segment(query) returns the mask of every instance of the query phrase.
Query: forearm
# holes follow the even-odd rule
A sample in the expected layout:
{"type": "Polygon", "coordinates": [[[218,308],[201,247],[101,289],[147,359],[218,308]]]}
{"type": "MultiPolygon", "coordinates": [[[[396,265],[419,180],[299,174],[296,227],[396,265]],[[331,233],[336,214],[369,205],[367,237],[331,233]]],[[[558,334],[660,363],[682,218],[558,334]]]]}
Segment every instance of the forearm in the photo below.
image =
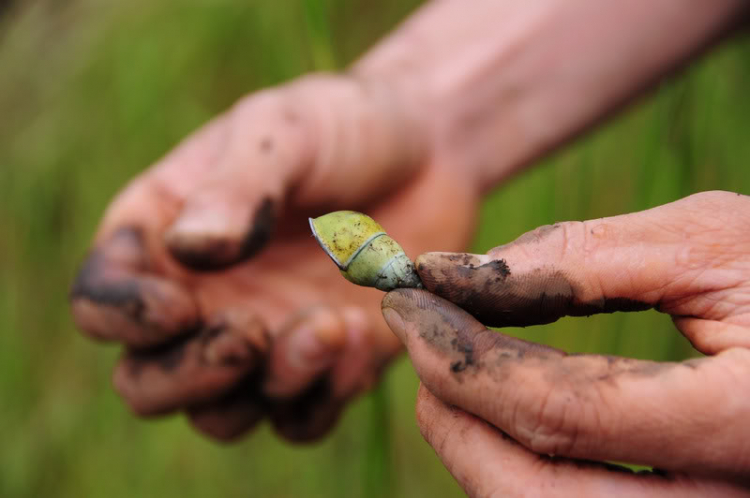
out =
{"type": "Polygon", "coordinates": [[[439,161],[472,172],[480,189],[485,190],[586,128],[739,24],[750,4],[742,0],[643,0],[613,1],[591,0],[479,1],[443,0],[429,3],[352,67],[353,73],[366,77],[386,77],[429,123],[425,123],[439,161]]]}

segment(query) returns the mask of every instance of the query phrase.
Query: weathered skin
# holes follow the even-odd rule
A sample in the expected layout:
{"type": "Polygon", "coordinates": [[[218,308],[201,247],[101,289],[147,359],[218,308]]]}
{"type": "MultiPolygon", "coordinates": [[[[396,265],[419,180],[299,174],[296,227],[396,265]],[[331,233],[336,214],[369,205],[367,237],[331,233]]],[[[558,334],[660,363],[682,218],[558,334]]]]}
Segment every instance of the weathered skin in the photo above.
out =
{"type": "Polygon", "coordinates": [[[382,303],[385,319],[405,344],[423,385],[418,398],[417,415],[422,433],[471,496],[545,495],[553,488],[563,496],[750,496],[750,399],[744,394],[750,390],[750,197],[727,192],[706,192],[644,212],[610,218],[542,227],[482,256],[459,253],[428,253],[418,257],[418,268],[428,291],[400,290],[387,294],[382,303]],[[637,310],[652,307],[672,316],[677,327],[699,351],[709,356],[677,363],[663,363],[589,354],[570,354],[491,331],[471,314],[495,325],[545,323],[563,316],[637,310]],[[648,476],[619,472],[593,461],[618,461],[653,466],[661,470],[648,476]]]}
{"type": "MultiPolygon", "coordinates": [[[[184,350],[183,358],[204,358],[208,324],[224,323],[233,332],[243,328],[232,322],[238,309],[254,314],[252,329],[229,336],[251,350],[243,375],[211,376],[215,398],[207,401],[207,392],[154,393],[132,376],[117,373],[116,388],[138,413],[185,411],[200,430],[224,439],[235,438],[269,415],[283,435],[310,440],[328,429],[344,402],[373,383],[400,346],[378,315],[378,291],[355,288],[331,271],[327,258],[309,237],[306,219],[336,209],[363,209],[382,222],[410,255],[430,250],[463,251],[471,237],[481,194],[598,120],[738,24],[747,2],[740,0],[694,2],[687,10],[682,0],[612,2],[605,10],[599,0],[550,0],[542,2],[495,0],[467,9],[461,1],[430,2],[342,75],[312,75],[248,96],[202,128],[124,188],[107,208],[71,294],[73,315],[80,328],[93,337],[126,345],[125,363],[135,349],[144,363],[160,364],[184,350]],[[289,417],[289,405],[306,407],[309,417],[289,417]],[[264,349],[261,331],[267,331],[270,345],[264,349]]],[[[216,372],[194,361],[195,372],[216,372]]]]}
{"type": "Polygon", "coordinates": [[[70,294],[76,323],[94,339],[124,343],[126,351],[115,370],[114,386],[137,415],[150,416],[185,411],[199,430],[223,440],[236,438],[267,417],[282,435],[297,441],[315,439],[329,430],[347,400],[371,386],[401,346],[379,316],[380,291],[355,286],[340,276],[310,234],[306,215],[318,215],[332,203],[367,204],[367,210],[383,222],[413,255],[437,246],[458,250],[466,245],[473,228],[478,198],[470,176],[422,160],[419,128],[390,95],[349,77],[315,76],[246,99],[185,142],[163,160],[134,180],[110,205],[70,294]],[[344,157],[321,149],[340,139],[350,144],[344,157]],[[207,363],[210,348],[233,359],[229,362],[207,363]],[[429,200],[436,195],[451,201],[438,210],[429,200]],[[366,162],[373,167],[364,171],[353,166],[366,162]],[[394,134],[394,130],[412,128],[414,132],[394,134]],[[328,99],[329,105],[318,107],[320,99],[328,99]]]}

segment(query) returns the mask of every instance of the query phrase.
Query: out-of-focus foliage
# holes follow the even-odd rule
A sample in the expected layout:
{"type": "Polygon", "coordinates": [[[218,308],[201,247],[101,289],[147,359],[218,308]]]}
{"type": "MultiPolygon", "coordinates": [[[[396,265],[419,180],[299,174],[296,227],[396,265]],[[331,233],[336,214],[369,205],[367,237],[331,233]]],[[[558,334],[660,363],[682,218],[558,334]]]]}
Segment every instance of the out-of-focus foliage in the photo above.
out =
{"type": "MultiPolygon", "coordinates": [[[[181,1],[23,0],[0,12],[0,442],[0,497],[105,497],[302,496],[460,496],[460,491],[418,434],[412,412],[417,381],[407,361],[399,360],[376,395],[362,399],[349,410],[334,435],[316,446],[299,448],[280,444],[266,428],[239,444],[224,448],[195,435],[180,417],[146,422],[133,418],[110,389],[110,372],[117,350],[90,343],[75,333],[67,309],[67,288],[105,205],[122,185],[194,129],[247,92],[285,80],[309,70],[343,67],[416,7],[417,1],[315,0],[207,0],[181,1]]],[[[750,193],[750,42],[739,38],[716,50],[612,123],[507,184],[487,200],[475,249],[485,250],[546,222],[603,216],[650,207],[701,190],[718,188],[750,193]]],[[[667,318],[654,312],[563,320],[550,326],[509,332],[574,351],[595,351],[657,359],[674,359],[693,354],[667,318]]]]}

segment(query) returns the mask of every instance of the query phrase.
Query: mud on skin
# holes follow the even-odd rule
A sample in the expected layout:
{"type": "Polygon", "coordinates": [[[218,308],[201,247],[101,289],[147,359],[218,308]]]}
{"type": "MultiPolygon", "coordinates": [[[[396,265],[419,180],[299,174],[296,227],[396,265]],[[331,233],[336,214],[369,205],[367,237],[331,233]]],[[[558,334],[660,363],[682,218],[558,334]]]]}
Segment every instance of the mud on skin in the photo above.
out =
{"type": "Polygon", "coordinates": [[[392,308],[396,310],[407,325],[410,323],[418,329],[419,337],[423,340],[437,353],[446,357],[448,369],[459,378],[459,374],[469,373],[486,368],[487,353],[498,354],[503,358],[516,360],[530,356],[542,358],[551,355],[559,356],[565,354],[553,348],[492,332],[475,320],[467,313],[444,299],[424,291],[409,289],[400,289],[387,294],[382,303],[383,308],[392,308]]]}
{"type": "Polygon", "coordinates": [[[437,356],[445,358],[445,367],[456,381],[462,383],[466,375],[487,374],[496,382],[505,382],[519,368],[543,369],[548,383],[575,390],[575,395],[584,396],[592,382],[614,383],[621,374],[653,376],[672,368],[697,368],[702,360],[691,360],[687,365],[683,363],[662,363],[591,354],[569,354],[551,347],[507,336],[488,329],[467,313],[444,299],[424,291],[412,289],[400,289],[390,293],[384,298],[382,307],[395,309],[407,326],[417,329],[419,337],[437,356]]]}
{"type": "Polygon", "coordinates": [[[126,227],[118,230],[108,239],[91,252],[80,269],[70,291],[70,299],[75,320],[80,329],[97,339],[122,341],[134,347],[149,347],[199,326],[198,309],[193,297],[179,285],[150,272],[142,234],[138,229],[126,227]]]}
{"type": "Polygon", "coordinates": [[[288,400],[275,400],[270,407],[270,414],[275,430],[288,440],[296,442],[308,442],[317,439],[327,432],[335,423],[338,419],[344,404],[344,400],[339,400],[334,397],[330,379],[326,376],[318,379],[300,395],[288,400]]]}
{"type": "MultiPolygon", "coordinates": [[[[180,246],[171,246],[170,250],[174,257],[187,266],[197,271],[210,271],[221,270],[250,258],[258,253],[270,240],[276,219],[276,209],[274,201],[267,196],[260,203],[256,210],[253,218],[249,225],[245,236],[242,240],[220,239],[221,238],[206,240],[199,248],[180,246]]],[[[267,147],[272,147],[271,141],[267,147]]]]}
{"type": "Polygon", "coordinates": [[[637,311],[650,309],[653,305],[628,299],[604,299],[594,302],[581,302],[576,297],[580,292],[581,286],[562,272],[549,267],[543,267],[521,274],[514,273],[512,263],[503,259],[497,259],[481,265],[477,258],[469,254],[428,254],[417,258],[417,270],[426,289],[456,304],[471,314],[485,325],[495,327],[539,325],[553,322],[564,316],[586,316],[597,313],[610,313],[618,311],[637,311]]]}
{"type": "Polygon", "coordinates": [[[241,366],[252,358],[264,356],[269,347],[271,337],[259,321],[253,324],[242,324],[244,331],[222,319],[215,319],[205,325],[201,325],[166,343],[146,349],[131,350],[128,357],[132,360],[131,373],[136,377],[144,364],[158,367],[165,373],[173,373],[186,362],[186,355],[195,355],[195,359],[189,357],[188,361],[209,365],[226,367],[241,366]]]}
{"type": "Polygon", "coordinates": [[[231,389],[245,376],[260,369],[270,343],[268,335],[260,320],[215,320],[196,332],[178,338],[166,344],[143,350],[129,350],[116,368],[115,379],[116,388],[140,415],[160,414],[203,401],[216,398],[231,389]]]}
{"type": "MultiPolygon", "coordinates": [[[[111,263],[104,250],[97,249],[92,251],[82,265],[71,288],[69,296],[71,300],[79,298],[86,299],[94,303],[122,308],[137,321],[141,320],[144,307],[144,303],[139,282],[132,280],[110,282],[107,275],[111,263]]],[[[107,246],[118,246],[123,248],[119,253],[132,253],[127,255],[134,263],[143,247],[142,234],[138,230],[131,228],[122,228],[115,232],[107,246]]]]}
{"type": "Polygon", "coordinates": [[[222,396],[205,404],[194,405],[187,408],[187,413],[192,424],[201,431],[222,442],[231,442],[236,440],[260,422],[266,414],[269,401],[263,395],[261,391],[262,372],[259,368],[257,371],[249,375],[238,385],[222,396]]]}

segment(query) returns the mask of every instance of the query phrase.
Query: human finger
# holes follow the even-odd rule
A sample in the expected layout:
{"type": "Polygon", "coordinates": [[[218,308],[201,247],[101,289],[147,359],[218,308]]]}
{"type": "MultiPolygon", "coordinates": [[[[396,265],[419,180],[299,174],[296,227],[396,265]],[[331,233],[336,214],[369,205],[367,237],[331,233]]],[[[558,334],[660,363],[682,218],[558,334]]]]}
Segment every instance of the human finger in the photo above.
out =
{"type": "Polygon", "coordinates": [[[230,442],[235,441],[252,429],[266,416],[268,404],[259,387],[259,375],[251,374],[236,386],[219,397],[206,403],[189,406],[186,410],[187,417],[192,425],[200,432],[222,442],[230,442]]]}
{"type": "Polygon", "coordinates": [[[304,311],[292,319],[276,337],[269,353],[267,375],[264,384],[264,391],[270,396],[280,398],[289,398],[301,392],[321,375],[332,367],[346,343],[346,324],[340,310],[321,306],[304,311]]]}
{"type": "Polygon", "coordinates": [[[370,388],[376,381],[387,359],[376,352],[372,339],[374,330],[363,310],[353,307],[340,309],[318,308],[307,313],[298,327],[279,340],[279,345],[270,356],[270,372],[264,382],[264,392],[270,400],[270,417],[276,431],[285,438],[297,442],[312,441],[324,435],[332,426],[338,418],[347,401],[358,394],[370,388]],[[318,341],[317,345],[306,338],[301,340],[293,335],[312,332],[316,326],[318,335],[326,336],[328,347],[318,341]],[[326,330],[325,325],[332,327],[326,330]]]}
{"type": "Polygon", "coordinates": [[[179,283],[149,272],[148,259],[141,232],[134,228],[122,228],[112,234],[110,238],[91,253],[80,270],[70,294],[73,314],[78,326],[90,336],[100,340],[121,341],[130,346],[142,348],[161,343],[196,328],[199,322],[199,310],[191,294],[179,283]]]}
{"type": "Polygon", "coordinates": [[[174,342],[150,349],[128,350],[115,367],[113,382],[116,390],[126,401],[133,411],[141,415],[159,415],[197,404],[203,404],[229,391],[246,376],[261,365],[269,346],[268,336],[263,323],[255,316],[240,310],[226,311],[207,322],[203,328],[174,342]]]}
{"type": "Polygon", "coordinates": [[[375,198],[391,186],[407,179],[420,166],[421,146],[419,128],[408,106],[395,101],[396,96],[385,87],[346,77],[316,75],[303,78],[281,87],[256,93],[240,101],[227,115],[230,131],[209,180],[187,195],[175,219],[165,232],[165,241],[173,255],[190,268],[201,270],[221,269],[249,258],[260,250],[269,238],[275,222],[286,208],[363,204],[375,198]],[[359,167],[366,160],[369,168],[359,167]],[[412,132],[407,140],[405,131],[412,132]]]}
{"type": "Polygon", "coordinates": [[[522,236],[512,243],[497,247],[485,255],[453,253],[427,253],[417,258],[416,265],[426,289],[462,307],[487,326],[529,325],[553,322],[563,316],[580,316],[618,311],[636,311],[655,307],[674,316],[700,318],[716,325],[708,336],[698,328],[685,326],[682,330],[699,350],[711,354],[732,346],[750,347],[750,333],[736,334],[736,327],[750,328],[750,315],[745,311],[750,303],[737,298],[750,294],[748,266],[750,262],[750,198],[727,192],[706,192],[642,212],[583,222],[567,222],[539,228],[522,236]]]}
{"type": "Polygon", "coordinates": [[[95,237],[94,248],[80,271],[71,293],[73,313],[77,324],[95,337],[122,341],[134,347],[149,347],[190,331],[200,320],[195,285],[197,277],[191,270],[220,270],[250,258],[261,250],[269,240],[281,214],[296,210],[365,203],[380,196],[396,183],[407,181],[422,164],[422,130],[408,104],[401,105],[396,94],[386,87],[347,77],[315,75],[266,91],[253,94],[191,136],[158,163],[132,181],[108,207],[95,237]],[[125,264],[119,264],[118,248],[127,232],[135,242],[125,243],[138,248],[125,264]],[[358,167],[367,160],[369,168],[358,167]]]}
{"type": "Polygon", "coordinates": [[[596,355],[569,355],[559,350],[510,337],[487,329],[467,313],[448,301],[421,290],[401,289],[387,294],[383,301],[384,315],[390,327],[404,342],[421,380],[434,395],[491,423],[536,453],[604,461],[621,461],[654,466],[668,470],[727,476],[740,480],[750,468],[746,445],[750,433],[746,421],[750,413],[750,401],[738,394],[750,388],[750,351],[735,347],[716,356],[677,363],[660,363],[596,355]]]}
{"type": "Polygon", "coordinates": [[[443,463],[470,497],[508,496],[561,496],[578,497],[620,496],[627,497],[652,496],[699,497],[708,496],[723,497],[748,496],[749,490],[738,485],[722,481],[663,472],[633,472],[627,468],[614,465],[549,456],[533,453],[490,424],[454,406],[450,406],[431,393],[424,385],[420,385],[416,407],[418,425],[424,438],[433,448],[443,463]]]}

